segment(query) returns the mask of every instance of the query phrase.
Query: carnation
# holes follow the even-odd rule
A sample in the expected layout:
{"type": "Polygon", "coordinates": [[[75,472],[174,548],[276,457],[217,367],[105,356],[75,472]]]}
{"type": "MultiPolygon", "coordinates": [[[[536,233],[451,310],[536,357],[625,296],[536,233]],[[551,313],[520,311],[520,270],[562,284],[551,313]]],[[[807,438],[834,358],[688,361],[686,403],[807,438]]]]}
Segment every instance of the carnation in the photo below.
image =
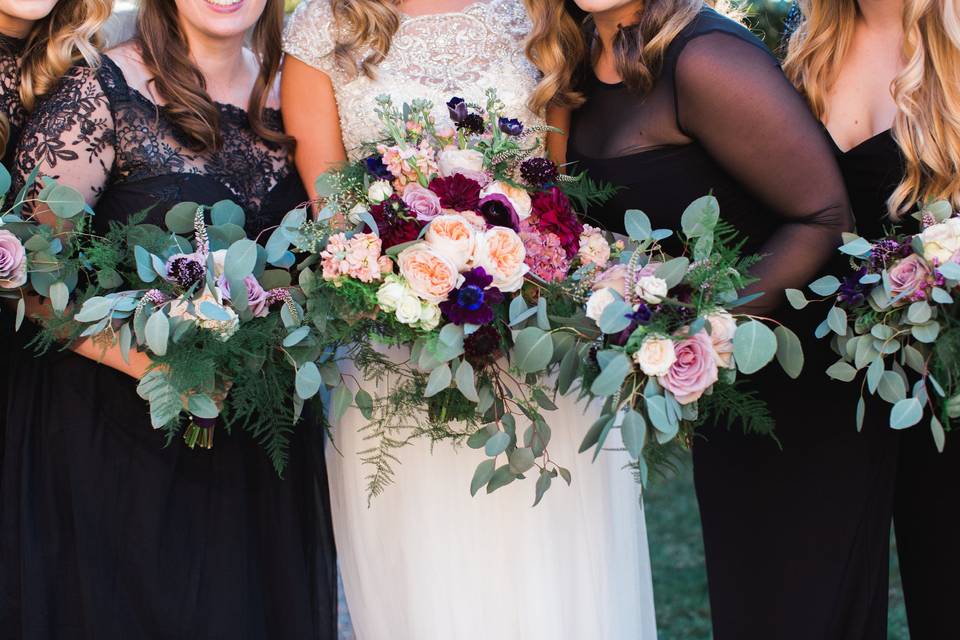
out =
{"type": "Polygon", "coordinates": [[[568,199],[558,187],[552,187],[544,191],[534,194],[532,198],[532,204],[534,223],[538,229],[556,234],[559,238],[568,258],[572,258],[578,254],[580,236],[583,231],[583,226],[572,209],[568,199]]]}

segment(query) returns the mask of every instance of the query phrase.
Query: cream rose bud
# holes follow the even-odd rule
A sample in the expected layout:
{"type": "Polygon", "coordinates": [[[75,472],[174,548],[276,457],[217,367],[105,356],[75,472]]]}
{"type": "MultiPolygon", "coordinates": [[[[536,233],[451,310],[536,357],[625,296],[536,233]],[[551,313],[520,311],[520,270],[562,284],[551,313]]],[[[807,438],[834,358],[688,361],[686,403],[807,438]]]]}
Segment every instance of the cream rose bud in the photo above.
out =
{"type": "Polygon", "coordinates": [[[410,293],[405,284],[397,276],[388,276],[386,281],[379,287],[376,294],[378,304],[385,312],[392,312],[396,310],[401,299],[410,293]]]}
{"type": "Polygon", "coordinates": [[[726,310],[720,310],[707,315],[706,319],[710,326],[710,337],[713,345],[718,367],[732,369],[736,367],[733,357],[734,346],[733,341],[737,326],[736,320],[726,310]]]}
{"type": "Polygon", "coordinates": [[[645,301],[651,304],[658,304],[662,302],[668,291],[668,287],[666,281],[661,278],[651,275],[646,275],[639,278],[635,285],[635,294],[645,301]]]}
{"type": "Polygon", "coordinates": [[[488,275],[493,277],[492,286],[503,292],[514,292],[521,288],[524,276],[529,270],[529,266],[525,264],[526,252],[525,246],[517,233],[510,228],[502,227],[493,227],[485,232],[478,235],[475,259],[475,264],[484,268],[488,275]]]}
{"type": "Polygon", "coordinates": [[[526,219],[531,215],[532,209],[532,202],[529,193],[525,190],[500,181],[495,181],[483,188],[480,194],[481,198],[485,197],[492,194],[500,194],[506,197],[510,202],[521,221],[526,219]]]}
{"type": "Polygon", "coordinates": [[[430,222],[424,235],[424,239],[434,250],[450,259],[456,266],[459,271],[464,271],[473,261],[476,248],[476,240],[477,232],[474,226],[462,215],[454,214],[445,214],[436,217],[430,222]]]}
{"type": "Polygon", "coordinates": [[[923,257],[931,263],[935,260],[939,264],[944,264],[954,259],[960,251],[960,218],[953,217],[943,222],[926,228],[920,235],[923,245],[923,257]]]}
{"type": "Polygon", "coordinates": [[[422,302],[421,313],[419,323],[420,328],[426,331],[430,331],[434,329],[439,325],[441,318],[441,311],[437,304],[422,302]]]}
{"type": "Polygon", "coordinates": [[[448,177],[462,170],[479,172],[483,170],[484,157],[482,153],[469,149],[460,149],[452,148],[441,151],[437,157],[437,161],[440,174],[444,177],[448,177]]]}
{"type": "Polygon", "coordinates": [[[606,308],[615,301],[613,290],[609,288],[604,288],[593,292],[588,299],[586,305],[586,313],[587,317],[598,323],[601,316],[606,308]]]}
{"type": "Polygon", "coordinates": [[[378,204],[389,198],[394,192],[390,183],[385,180],[378,180],[369,187],[367,195],[369,200],[374,204],[378,204]]]}
{"type": "Polygon", "coordinates": [[[661,336],[651,336],[644,339],[639,350],[634,355],[634,360],[640,367],[644,374],[651,377],[664,375],[669,371],[676,359],[673,341],[669,338],[661,336]]]}
{"type": "Polygon", "coordinates": [[[422,308],[421,300],[415,295],[408,293],[399,300],[395,312],[397,320],[404,324],[413,325],[419,322],[421,318],[422,308]]]}
{"type": "Polygon", "coordinates": [[[224,267],[227,250],[218,250],[211,253],[214,269],[214,279],[219,279],[224,273],[224,267]]]}

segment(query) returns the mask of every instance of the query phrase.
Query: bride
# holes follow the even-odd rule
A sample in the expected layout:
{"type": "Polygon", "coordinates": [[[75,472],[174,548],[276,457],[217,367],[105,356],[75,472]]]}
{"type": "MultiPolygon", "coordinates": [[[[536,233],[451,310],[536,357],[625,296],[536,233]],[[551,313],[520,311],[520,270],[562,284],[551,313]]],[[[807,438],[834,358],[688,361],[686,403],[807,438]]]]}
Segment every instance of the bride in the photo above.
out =
{"type": "MultiPolygon", "coordinates": [[[[572,396],[558,399],[559,410],[546,414],[552,424],[551,457],[572,470],[572,486],[557,482],[535,509],[532,482],[518,482],[488,495],[469,496],[470,479],[482,452],[419,440],[399,450],[393,486],[368,504],[366,469],[358,453],[371,447],[360,430],[367,422],[354,407],[333,430],[336,448],[328,447],[331,505],[345,591],[358,640],[468,640],[490,637],[531,640],[650,640],[657,636],[642,502],[623,453],[608,450],[594,463],[576,450],[599,408],[576,404],[572,396]]],[[[310,190],[312,178],[346,159],[358,159],[361,143],[381,137],[374,99],[385,92],[399,105],[418,97],[433,101],[438,123],[446,122],[446,101],[455,95],[482,105],[486,88],[495,87],[509,114],[531,124],[543,122],[525,106],[538,77],[524,55],[524,40],[531,27],[521,0],[308,0],[294,13],[285,36],[286,57],[282,87],[286,131],[297,139],[296,163],[310,190]]]]}

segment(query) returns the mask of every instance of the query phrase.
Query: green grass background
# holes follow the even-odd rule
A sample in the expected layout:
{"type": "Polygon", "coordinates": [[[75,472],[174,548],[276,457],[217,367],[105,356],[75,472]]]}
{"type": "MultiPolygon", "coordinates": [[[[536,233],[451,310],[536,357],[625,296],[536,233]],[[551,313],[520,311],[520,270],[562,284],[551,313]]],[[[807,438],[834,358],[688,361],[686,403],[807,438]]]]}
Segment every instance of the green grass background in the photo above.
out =
{"type": "MultiPolygon", "coordinates": [[[[702,538],[690,464],[686,464],[680,471],[677,476],[652,482],[645,492],[645,508],[652,567],[659,640],[711,640],[710,616],[702,538]]],[[[909,640],[896,555],[891,539],[890,600],[888,639],[893,640],[909,640]]]]}

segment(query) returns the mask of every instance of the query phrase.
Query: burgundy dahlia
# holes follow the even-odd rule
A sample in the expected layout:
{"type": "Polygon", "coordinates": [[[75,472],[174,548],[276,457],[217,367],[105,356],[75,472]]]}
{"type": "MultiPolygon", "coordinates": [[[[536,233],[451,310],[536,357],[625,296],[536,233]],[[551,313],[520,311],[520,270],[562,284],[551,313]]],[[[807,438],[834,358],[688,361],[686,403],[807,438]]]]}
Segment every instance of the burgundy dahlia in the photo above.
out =
{"type": "Polygon", "coordinates": [[[437,195],[443,208],[459,211],[475,211],[479,205],[481,186],[477,181],[463,176],[462,174],[457,173],[451,176],[434,178],[429,185],[429,189],[437,195]]]}
{"type": "Polygon", "coordinates": [[[409,215],[406,205],[400,197],[395,194],[382,202],[371,207],[370,212],[377,224],[382,245],[384,251],[391,247],[416,240],[419,236],[423,224],[418,222],[414,216],[409,215]]]}
{"type": "Polygon", "coordinates": [[[520,168],[521,177],[528,183],[538,187],[542,187],[555,181],[559,175],[559,171],[556,164],[546,158],[540,157],[533,157],[522,162],[520,168]]]}
{"type": "Polygon", "coordinates": [[[450,292],[447,300],[440,303],[440,308],[444,316],[455,325],[471,324],[478,325],[485,325],[491,323],[494,319],[493,305],[503,302],[503,295],[498,288],[489,286],[493,283],[493,277],[487,274],[483,267],[477,267],[463,274],[464,282],[459,288],[450,292]]]}
{"type": "Polygon", "coordinates": [[[477,368],[494,361],[501,347],[501,337],[497,329],[491,323],[480,327],[473,333],[464,338],[464,350],[466,359],[477,368]]]}
{"type": "Polygon", "coordinates": [[[568,258],[573,258],[579,250],[579,239],[584,227],[573,210],[568,199],[559,188],[554,186],[544,191],[534,194],[532,198],[532,205],[533,215],[536,219],[535,225],[538,229],[556,234],[559,238],[568,258]]]}

